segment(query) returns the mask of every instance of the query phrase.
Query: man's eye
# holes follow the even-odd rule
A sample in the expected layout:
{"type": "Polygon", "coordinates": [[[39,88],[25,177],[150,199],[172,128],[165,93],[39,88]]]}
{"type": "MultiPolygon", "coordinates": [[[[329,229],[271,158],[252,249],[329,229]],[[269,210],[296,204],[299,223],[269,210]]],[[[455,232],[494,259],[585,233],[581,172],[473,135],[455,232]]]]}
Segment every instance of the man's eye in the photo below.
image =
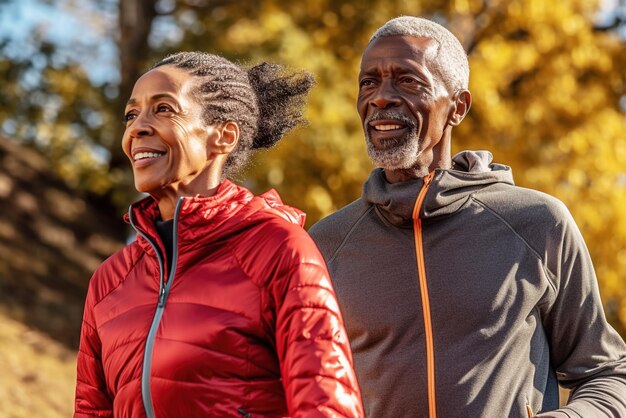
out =
{"type": "Polygon", "coordinates": [[[359,86],[361,87],[365,87],[373,85],[373,80],[369,79],[364,79],[360,81],[359,86]]]}
{"type": "Polygon", "coordinates": [[[159,104],[156,109],[157,112],[168,112],[172,111],[172,109],[169,105],[165,104],[159,104]]]}
{"type": "Polygon", "coordinates": [[[414,79],[416,78],[408,77],[404,77],[400,79],[400,82],[404,84],[411,84],[418,83],[418,80],[414,79]]]}

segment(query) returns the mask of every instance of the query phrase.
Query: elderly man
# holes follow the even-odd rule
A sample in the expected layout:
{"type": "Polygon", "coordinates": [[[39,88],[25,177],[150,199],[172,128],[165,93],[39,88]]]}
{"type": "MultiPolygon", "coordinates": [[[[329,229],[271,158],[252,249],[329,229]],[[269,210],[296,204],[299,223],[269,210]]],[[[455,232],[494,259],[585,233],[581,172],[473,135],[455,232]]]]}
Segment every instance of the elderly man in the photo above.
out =
{"type": "Polygon", "coordinates": [[[374,34],[362,57],[357,108],[362,120],[369,156],[377,166],[364,185],[361,198],[313,226],[310,230],[328,264],[347,326],[367,415],[374,418],[421,417],[626,417],[626,344],[606,321],[598,292],[595,274],[586,246],[568,210],[559,200],[536,191],[515,187],[510,167],[491,162],[491,153],[482,151],[450,155],[452,129],[462,121],[471,105],[468,58],[458,40],[447,29],[426,19],[402,16],[388,22],[374,34]],[[572,390],[568,405],[559,409],[559,384],[572,390]]]}

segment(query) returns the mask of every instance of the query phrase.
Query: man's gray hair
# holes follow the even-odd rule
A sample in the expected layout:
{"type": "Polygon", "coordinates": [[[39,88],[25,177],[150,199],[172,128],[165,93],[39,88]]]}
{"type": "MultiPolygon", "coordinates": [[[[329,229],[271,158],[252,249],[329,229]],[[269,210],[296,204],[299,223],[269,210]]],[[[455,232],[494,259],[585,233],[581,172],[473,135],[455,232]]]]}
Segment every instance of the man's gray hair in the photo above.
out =
{"type": "Polygon", "coordinates": [[[390,20],[378,29],[370,39],[370,43],[380,37],[408,35],[409,36],[430,38],[438,43],[437,59],[434,64],[439,74],[450,91],[451,94],[460,89],[467,89],[469,82],[469,65],[467,55],[458,38],[447,29],[441,25],[428,19],[411,16],[402,16],[390,20]]]}

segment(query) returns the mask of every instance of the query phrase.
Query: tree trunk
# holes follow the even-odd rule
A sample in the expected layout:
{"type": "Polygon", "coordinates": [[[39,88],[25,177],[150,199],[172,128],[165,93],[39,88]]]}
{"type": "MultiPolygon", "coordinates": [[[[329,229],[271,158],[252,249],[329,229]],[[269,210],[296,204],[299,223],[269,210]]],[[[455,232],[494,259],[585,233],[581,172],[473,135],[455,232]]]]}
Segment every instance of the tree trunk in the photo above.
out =
{"type": "MultiPolygon", "coordinates": [[[[145,69],[146,61],[150,54],[150,49],[148,45],[148,39],[153,21],[157,14],[154,0],[124,0],[119,2],[119,26],[120,30],[119,49],[120,70],[121,78],[119,89],[118,104],[116,110],[121,119],[126,102],[130,96],[135,81],[145,69]]],[[[128,168],[128,162],[119,146],[114,146],[111,152],[111,160],[110,167],[112,171],[128,168]]],[[[116,137],[121,141],[124,128],[121,124],[116,126],[116,137]]]]}

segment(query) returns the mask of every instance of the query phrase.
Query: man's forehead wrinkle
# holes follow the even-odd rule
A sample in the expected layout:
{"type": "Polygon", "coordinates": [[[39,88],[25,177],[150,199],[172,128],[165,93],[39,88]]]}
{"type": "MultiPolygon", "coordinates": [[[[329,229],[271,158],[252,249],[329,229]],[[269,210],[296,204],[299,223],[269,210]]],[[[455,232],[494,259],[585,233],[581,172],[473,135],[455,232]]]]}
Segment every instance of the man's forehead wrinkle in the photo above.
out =
{"type": "Polygon", "coordinates": [[[378,58],[372,59],[370,63],[362,62],[368,66],[361,65],[360,76],[373,75],[377,75],[383,72],[388,72],[393,74],[402,73],[416,73],[424,77],[432,77],[432,71],[426,63],[425,57],[422,55],[421,59],[419,60],[404,57],[402,58],[396,57],[378,58]]]}

